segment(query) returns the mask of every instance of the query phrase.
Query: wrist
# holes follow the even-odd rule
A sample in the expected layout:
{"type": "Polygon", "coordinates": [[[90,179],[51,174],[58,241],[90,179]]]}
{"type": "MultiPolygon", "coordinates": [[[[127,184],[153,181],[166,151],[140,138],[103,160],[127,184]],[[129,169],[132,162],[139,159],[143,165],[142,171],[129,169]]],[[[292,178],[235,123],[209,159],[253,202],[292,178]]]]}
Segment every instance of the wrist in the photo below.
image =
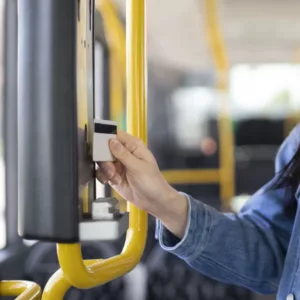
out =
{"type": "Polygon", "coordinates": [[[179,193],[172,188],[172,190],[166,196],[159,210],[155,215],[156,218],[160,220],[167,229],[173,234],[179,238],[183,238],[186,229],[188,218],[188,209],[189,205],[187,197],[179,193]]]}

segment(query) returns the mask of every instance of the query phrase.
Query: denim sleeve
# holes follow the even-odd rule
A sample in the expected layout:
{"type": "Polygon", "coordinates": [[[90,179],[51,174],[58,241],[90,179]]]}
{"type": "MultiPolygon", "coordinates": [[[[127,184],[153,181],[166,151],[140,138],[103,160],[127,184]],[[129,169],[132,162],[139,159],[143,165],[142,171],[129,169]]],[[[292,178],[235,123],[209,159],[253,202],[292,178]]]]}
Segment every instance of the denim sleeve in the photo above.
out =
{"type": "MultiPolygon", "coordinates": [[[[228,213],[224,214],[206,205],[190,196],[186,195],[189,201],[188,222],[184,237],[180,240],[171,234],[160,221],[157,221],[156,236],[162,248],[184,260],[191,266],[201,273],[205,275],[225,283],[243,286],[260,293],[274,293],[278,287],[293,226],[294,218],[284,213],[285,201],[285,189],[269,189],[276,180],[276,175],[273,179],[250,198],[239,214],[228,213]]],[[[293,156],[298,146],[299,127],[297,126],[281,146],[276,158],[275,169],[277,173],[288,163],[293,156]]]]}

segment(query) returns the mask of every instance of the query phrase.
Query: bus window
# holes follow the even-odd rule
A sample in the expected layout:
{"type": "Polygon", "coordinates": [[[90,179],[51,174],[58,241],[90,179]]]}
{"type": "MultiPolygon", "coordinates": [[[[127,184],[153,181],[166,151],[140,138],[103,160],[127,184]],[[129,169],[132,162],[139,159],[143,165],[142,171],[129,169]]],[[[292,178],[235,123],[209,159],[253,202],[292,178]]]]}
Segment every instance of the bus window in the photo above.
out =
{"type": "Polygon", "coordinates": [[[212,89],[205,87],[186,87],[184,88],[180,88],[175,91],[171,97],[172,103],[170,110],[170,119],[174,126],[170,126],[173,130],[172,134],[175,138],[176,143],[179,150],[183,150],[186,152],[201,152],[205,153],[208,151],[202,151],[208,147],[203,146],[206,139],[210,136],[209,121],[216,118],[218,110],[218,105],[216,100],[214,91],[212,89]]]}
{"type": "Polygon", "coordinates": [[[296,64],[266,64],[254,66],[246,65],[238,65],[232,68],[230,74],[231,83],[230,90],[234,119],[264,118],[275,119],[283,119],[296,111],[300,112],[300,91],[298,79],[300,75],[300,66],[296,64]]]}

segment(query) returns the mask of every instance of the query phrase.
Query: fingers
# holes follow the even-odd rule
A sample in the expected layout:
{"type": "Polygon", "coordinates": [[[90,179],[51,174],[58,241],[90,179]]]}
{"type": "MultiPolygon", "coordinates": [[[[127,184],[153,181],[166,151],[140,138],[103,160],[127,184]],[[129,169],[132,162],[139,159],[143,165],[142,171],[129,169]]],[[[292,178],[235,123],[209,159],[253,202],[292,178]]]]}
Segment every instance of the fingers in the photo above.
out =
{"type": "Polygon", "coordinates": [[[125,132],[120,129],[118,129],[117,136],[117,138],[123,145],[127,143],[134,142],[138,139],[137,138],[125,132]]]}
{"type": "Polygon", "coordinates": [[[117,170],[115,165],[111,162],[105,162],[99,164],[99,168],[96,173],[96,176],[99,181],[103,184],[107,184],[109,181],[114,184],[119,184],[121,181],[121,177],[117,170]]]}
{"type": "Polygon", "coordinates": [[[120,175],[118,173],[114,173],[116,174],[110,179],[109,178],[109,183],[113,185],[117,185],[121,183],[122,179],[120,175]]]}
{"type": "Polygon", "coordinates": [[[106,175],[105,177],[105,174],[101,173],[100,169],[98,169],[96,173],[96,176],[99,181],[103,184],[107,184],[108,183],[108,179],[106,175]]]}
{"type": "Polygon", "coordinates": [[[110,142],[110,149],[113,156],[120,162],[115,164],[111,162],[107,162],[99,163],[99,169],[97,172],[97,177],[101,183],[105,183],[110,182],[116,184],[121,180],[120,172],[122,168],[122,164],[127,169],[132,171],[137,169],[140,163],[139,159],[132,154],[116,139],[112,139],[110,142]],[[117,164],[118,169],[119,170],[115,169],[117,164]]]}
{"type": "Polygon", "coordinates": [[[106,183],[119,184],[122,179],[124,168],[128,170],[135,171],[140,169],[141,160],[157,163],[152,154],[141,140],[126,133],[120,130],[118,132],[117,139],[112,139],[109,144],[112,155],[118,160],[114,163],[108,162],[99,163],[99,169],[97,172],[97,178],[101,183],[106,184],[106,183]]]}
{"type": "Polygon", "coordinates": [[[118,130],[117,140],[121,143],[122,143],[125,148],[136,157],[140,159],[145,160],[151,162],[155,161],[155,160],[152,154],[141,139],[135,137],[127,133],[120,130],[118,130]]]}
{"type": "Polygon", "coordinates": [[[106,178],[108,179],[112,178],[115,174],[116,172],[116,168],[113,162],[101,162],[103,163],[99,163],[99,167],[98,171],[105,175],[106,178]]]}
{"type": "Polygon", "coordinates": [[[138,164],[138,159],[126,148],[116,139],[112,139],[110,142],[110,149],[112,153],[112,155],[126,167],[126,168],[131,169],[138,164]]]}

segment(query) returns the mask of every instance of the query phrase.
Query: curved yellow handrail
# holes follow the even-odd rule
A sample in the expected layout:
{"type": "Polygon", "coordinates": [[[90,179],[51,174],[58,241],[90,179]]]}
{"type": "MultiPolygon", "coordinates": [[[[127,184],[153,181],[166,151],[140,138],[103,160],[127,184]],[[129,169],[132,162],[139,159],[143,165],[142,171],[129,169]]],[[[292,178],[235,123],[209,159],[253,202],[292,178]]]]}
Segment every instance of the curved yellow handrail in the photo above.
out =
{"type": "Polygon", "coordinates": [[[63,273],[61,269],[60,269],[54,273],[49,280],[46,285],[44,289],[43,294],[41,299],[44,300],[50,300],[54,299],[59,300],[63,300],[66,293],[72,286],[65,278],[63,273]]]}
{"type": "MultiPolygon", "coordinates": [[[[64,299],[64,297],[66,293],[72,286],[66,279],[61,269],[60,269],[54,273],[49,280],[46,285],[43,292],[42,299],[43,300],[60,300],[64,299]]],[[[92,265],[100,261],[101,260],[86,260],[85,259],[84,264],[92,269],[93,267],[92,265]]]]}
{"type": "Polygon", "coordinates": [[[220,93],[220,115],[218,125],[220,137],[220,174],[221,196],[224,208],[229,207],[231,199],[234,195],[235,189],[234,185],[235,181],[234,174],[234,141],[233,132],[229,115],[228,94],[228,82],[229,64],[224,41],[218,19],[218,15],[217,0],[205,0],[206,21],[207,35],[212,56],[217,72],[217,87],[220,93]]]}
{"type": "MultiPolygon", "coordinates": [[[[57,249],[59,262],[64,275],[70,284],[78,288],[91,288],[114,279],[125,274],[134,268],[141,258],[145,245],[147,233],[147,213],[138,209],[130,203],[129,208],[129,229],[127,230],[126,241],[121,254],[103,261],[99,260],[92,267],[86,267],[82,258],[81,249],[80,244],[74,244],[70,245],[64,244],[58,244],[57,249]]],[[[146,87],[145,76],[146,72],[145,53],[145,30],[144,19],[145,7],[144,0],[128,0],[127,13],[127,113],[127,126],[128,132],[142,139],[147,143],[147,122],[146,87]]]]}
{"type": "Polygon", "coordinates": [[[32,282],[26,281],[0,281],[0,296],[10,296],[17,297],[16,300],[39,300],[41,296],[41,289],[38,284],[32,282]]]}

